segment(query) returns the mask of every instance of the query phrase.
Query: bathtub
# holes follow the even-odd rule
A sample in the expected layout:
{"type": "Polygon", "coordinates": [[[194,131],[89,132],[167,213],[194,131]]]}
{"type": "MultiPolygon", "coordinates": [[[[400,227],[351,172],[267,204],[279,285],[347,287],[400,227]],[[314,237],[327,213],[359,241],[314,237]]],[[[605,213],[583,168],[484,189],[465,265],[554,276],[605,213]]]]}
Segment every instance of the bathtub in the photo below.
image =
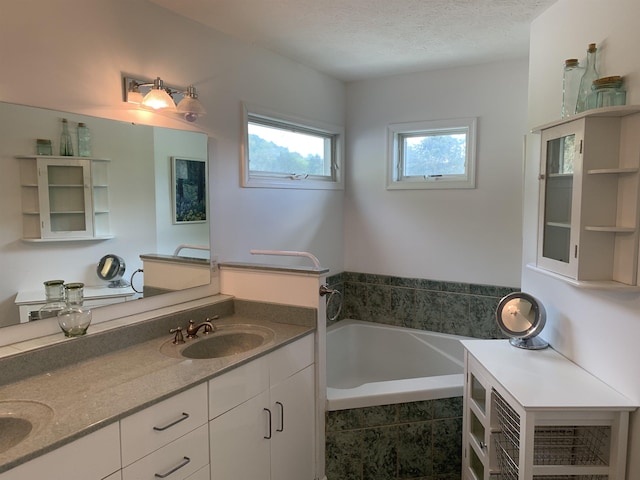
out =
{"type": "Polygon", "coordinates": [[[330,411],[463,396],[463,347],[459,341],[468,337],[458,336],[355,320],[343,320],[327,328],[327,407],[330,411]]]}

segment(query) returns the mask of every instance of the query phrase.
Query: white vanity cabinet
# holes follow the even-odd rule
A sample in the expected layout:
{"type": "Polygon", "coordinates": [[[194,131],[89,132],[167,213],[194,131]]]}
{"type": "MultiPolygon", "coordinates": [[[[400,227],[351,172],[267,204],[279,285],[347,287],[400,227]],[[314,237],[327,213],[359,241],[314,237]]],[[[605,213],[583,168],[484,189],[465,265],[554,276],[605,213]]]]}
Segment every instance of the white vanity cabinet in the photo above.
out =
{"type": "Polygon", "coordinates": [[[541,135],[540,187],[537,268],[555,274],[577,286],[588,287],[612,288],[637,285],[640,161],[640,140],[637,135],[640,124],[640,106],[625,106],[586,111],[581,115],[536,128],[541,135]]]}
{"type": "Polygon", "coordinates": [[[463,434],[463,480],[580,480],[588,478],[603,480],[625,480],[625,473],[629,414],[637,407],[631,401],[550,348],[543,350],[526,350],[513,347],[505,340],[465,340],[465,372],[463,434]]]}
{"type": "Polygon", "coordinates": [[[108,174],[108,160],[104,159],[77,157],[31,156],[20,156],[21,195],[23,226],[23,240],[30,241],[92,240],[110,238],[108,174]]]}
{"type": "Polygon", "coordinates": [[[285,480],[313,480],[315,476],[315,384],[313,335],[309,335],[263,357],[238,368],[209,382],[209,410],[211,419],[209,424],[211,475],[212,480],[262,479],[285,480]]]}
{"type": "Polygon", "coordinates": [[[123,468],[122,474],[123,480],[169,478],[173,480],[183,480],[204,468],[208,475],[209,452],[208,443],[208,427],[207,383],[203,383],[126,418],[120,421],[122,462],[123,468]]]}
{"type": "Polygon", "coordinates": [[[114,423],[57,449],[0,474],[0,480],[25,480],[30,479],[65,480],[101,480],[105,478],[111,479],[111,475],[115,474],[117,480],[120,468],[120,441],[118,424],[114,423]]]}

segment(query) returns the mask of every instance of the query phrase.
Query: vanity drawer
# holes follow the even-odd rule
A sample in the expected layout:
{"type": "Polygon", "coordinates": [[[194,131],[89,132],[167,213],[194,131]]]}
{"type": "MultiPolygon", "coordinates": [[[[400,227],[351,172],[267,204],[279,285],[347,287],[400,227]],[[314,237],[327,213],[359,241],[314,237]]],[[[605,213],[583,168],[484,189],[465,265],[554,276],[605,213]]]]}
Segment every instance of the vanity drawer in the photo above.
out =
{"type": "Polygon", "coordinates": [[[126,466],[200,426],[207,423],[207,384],[203,383],[191,389],[176,395],[137,413],[121,420],[121,439],[122,465],[126,466]]]}
{"type": "Polygon", "coordinates": [[[271,385],[277,384],[314,363],[314,335],[310,334],[290,344],[276,350],[269,355],[269,380],[271,385]]]}
{"type": "Polygon", "coordinates": [[[269,372],[268,365],[264,357],[262,357],[234,369],[209,381],[209,418],[213,419],[261,393],[269,388],[269,372]]]}
{"type": "MultiPolygon", "coordinates": [[[[166,478],[170,480],[183,480],[207,466],[209,461],[208,425],[204,425],[166,445],[123,469],[122,480],[156,480],[160,478],[166,478]]],[[[198,478],[198,475],[193,478],[198,478]]]]}

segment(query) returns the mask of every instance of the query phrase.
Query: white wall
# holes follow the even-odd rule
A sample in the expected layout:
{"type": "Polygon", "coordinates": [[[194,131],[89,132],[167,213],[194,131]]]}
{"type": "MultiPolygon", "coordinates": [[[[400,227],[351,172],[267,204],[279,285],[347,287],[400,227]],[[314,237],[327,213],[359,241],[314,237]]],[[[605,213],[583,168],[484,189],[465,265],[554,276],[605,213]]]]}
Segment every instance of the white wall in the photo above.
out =
{"type": "Polygon", "coordinates": [[[345,242],[345,270],[441,280],[510,286],[520,286],[522,196],[521,191],[523,147],[523,137],[526,130],[527,61],[511,61],[501,63],[389,77],[352,83],[348,87],[348,130],[345,242]],[[393,123],[478,116],[477,155],[477,188],[466,190],[386,190],[387,125],[393,123]]]}
{"type": "MultiPolygon", "coordinates": [[[[640,16],[640,4],[635,0],[611,0],[604,2],[593,0],[561,0],[532,23],[529,88],[529,128],[560,118],[562,67],[565,58],[584,58],[588,43],[597,42],[599,49],[601,75],[624,75],[628,91],[628,104],[640,104],[640,58],[637,54],[640,37],[637,21],[640,16]]],[[[523,269],[522,289],[539,298],[547,309],[548,318],[545,335],[553,347],[622,393],[640,403],[640,378],[637,374],[637,366],[640,362],[640,351],[637,346],[637,340],[640,336],[640,294],[610,293],[576,289],[560,281],[523,269]]],[[[527,158],[525,185],[524,250],[523,263],[535,262],[535,240],[538,186],[537,176],[539,159],[533,154],[527,158]]],[[[633,414],[628,479],[640,478],[640,457],[636,454],[640,444],[640,422],[637,414],[633,414]]]]}
{"type": "Polygon", "coordinates": [[[149,124],[190,129],[192,125],[155,114],[132,111],[122,100],[121,72],[147,78],[160,76],[169,84],[185,86],[193,82],[208,113],[197,124],[213,138],[210,190],[213,250],[222,260],[259,260],[248,253],[250,248],[307,250],[313,252],[332,271],[342,271],[343,191],[313,191],[253,189],[240,188],[239,152],[241,125],[241,101],[247,101],[284,114],[342,125],[345,120],[345,89],[343,83],[253,45],[243,44],[142,0],[23,0],[3,5],[0,21],[0,55],[4,74],[0,78],[0,101],[39,106],[149,124]]]}

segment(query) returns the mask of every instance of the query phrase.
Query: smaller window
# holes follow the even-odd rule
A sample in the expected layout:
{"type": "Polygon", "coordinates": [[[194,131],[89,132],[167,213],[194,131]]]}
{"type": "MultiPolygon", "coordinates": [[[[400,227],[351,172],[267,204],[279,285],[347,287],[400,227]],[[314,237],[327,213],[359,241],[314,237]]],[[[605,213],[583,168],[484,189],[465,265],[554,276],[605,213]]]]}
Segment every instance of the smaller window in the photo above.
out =
{"type": "Polygon", "coordinates": [[[318,189],[335,189],[342,188],[342,177],[340,169],[342,144],[342,128],[304,120],[288,118],[259,109],[244,106],[244,121],[245,135],[242,159],[243,179],[243,187],[256,187],[318,189]]]}
{"type": "Polygon", "coordinates": [[[476,118],[463,118],[465,119],[443,120],[393,124],[388,126],[388,170],[387,189],[431,189],[454,188],[475,188],[475,140],[476,118]]]}

